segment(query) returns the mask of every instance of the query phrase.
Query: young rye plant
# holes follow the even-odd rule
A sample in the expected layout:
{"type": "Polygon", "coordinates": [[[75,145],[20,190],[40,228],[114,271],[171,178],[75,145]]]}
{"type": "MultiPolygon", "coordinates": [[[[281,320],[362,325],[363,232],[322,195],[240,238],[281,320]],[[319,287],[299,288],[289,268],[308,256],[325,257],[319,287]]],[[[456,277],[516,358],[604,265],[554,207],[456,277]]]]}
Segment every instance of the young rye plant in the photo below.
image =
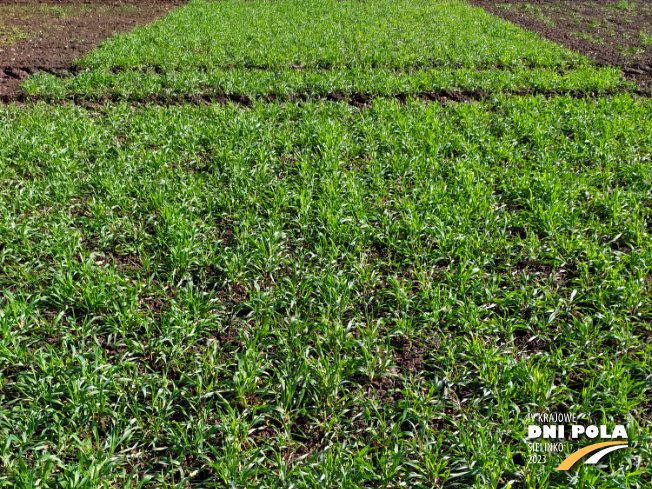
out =
{"type": "Polygon", "coordinates": [[[649,487],[650,478],[650,324],[652,102],[634,95],[618,70],[593,66],[588,60],[458,1],[369,1],[193,2],[153,24],[114,38],[78,62],[87,69],[68,79],[39,74],[23,84],[34,103],[0,110],[0,487],[90,488],[108,487],[389,487],[564,488],[649,487]],[[566,472],[556,471],[563,454],[549,454],[545,463],[534,463],[526,447],[527,413],[561,411],[599,415],[601,423],[626,425],[632,450],[615,451],[603,464],[566,472]]]}

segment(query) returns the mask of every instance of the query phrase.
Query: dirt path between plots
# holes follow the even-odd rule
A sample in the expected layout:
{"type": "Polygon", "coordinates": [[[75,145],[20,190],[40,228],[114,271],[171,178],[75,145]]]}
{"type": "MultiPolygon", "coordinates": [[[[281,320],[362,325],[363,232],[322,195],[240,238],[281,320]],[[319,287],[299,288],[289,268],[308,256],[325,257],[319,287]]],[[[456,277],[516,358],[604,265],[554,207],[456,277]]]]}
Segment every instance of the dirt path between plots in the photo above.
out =
{"type": "Polygon", "coordinates": [[[652,87],[652,3],[646,0],[468,0],[471,4],[481,7],[489,12],[524,28],[535,32],[549,40],[581,53],[594,60],[600,65],[619,66],[627,79],[637,82],[647,93],[652,87]]]}
{"type": "Polygon", "coordinates": [[[150,22],[177,7],[185,4],[188,0],[0,0],[0,102],[8,103],[19,99],[21,80],[38,71],[45,71],[53,73],[71,72],[73,60],[82,56],[106,39],[117,33],[128,32],[137,26],[150,22]]]}
{"type": "MultiPolygon", "coordinates": [[[[288,102],[301,104],[309,101],[332,102],[344,102],[356,108],[371,107],[376,98],[395,99],[405,105],[410,100],[418,100],[428,103],[433,102],[445,105],[460,103],[471,103],[494,99],[498,93],[484,90],[436,90],[405,93],[381,96],[360,92],[347,94],[339,92],[317,95],[301,92],[286,94],[269,94],[258,99],[264,102],[288,102]]],[[[77,106],[93,110],[101,109],[106,103],[125,102],[134,106],[144,106],[153,104],[167,106],[192,104],[197,105],[232,104],[244,107],[252,107],[257,100],[243,93],[208,92],[200,94],[172,95],[158,95],[154,94],[144,97],[115,97],[111,96],[93,97],[86,97],[80,94],[72,95],[64,99],[54,99],[35,97],[28,97],[23,101],[30,102],[39,100],[58,105],[66,105],[72,103],[77,106]]],[[[550,98],[561,96],[568,96],[584,100],[607,95],[613,95],[626,92],[620,89],[593,94],[580,90],[545,90],[528,89],[524,90],[502,90],[501,94],[519,97],[538,95],[550,98]]]]}

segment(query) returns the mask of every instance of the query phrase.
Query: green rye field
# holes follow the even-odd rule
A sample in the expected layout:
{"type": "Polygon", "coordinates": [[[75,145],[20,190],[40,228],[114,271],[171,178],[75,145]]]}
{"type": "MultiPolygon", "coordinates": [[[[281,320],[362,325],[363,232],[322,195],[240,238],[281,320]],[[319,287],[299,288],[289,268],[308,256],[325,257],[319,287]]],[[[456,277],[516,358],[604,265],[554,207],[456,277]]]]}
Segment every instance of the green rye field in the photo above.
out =
{"type": "Polygon", "coordinates": [[[74,77],[37,74],[25,81],[26,103],[0,107],[0,488],[524,488],[647,488],[651,487],[652,351],[652,101],[615,68],[603,67],[460,1],[330,0],[192,2],[156,22],[109,40],[79,62],[74,77]],[[597,465],[581,464],[569,471],[554,470],[568,453],[549,453],[545,462],[533,462],[527,443],[527,415],[554,412],[589,414],[594,424],[625,425],[630,449],[616,451],[597,465]]]}

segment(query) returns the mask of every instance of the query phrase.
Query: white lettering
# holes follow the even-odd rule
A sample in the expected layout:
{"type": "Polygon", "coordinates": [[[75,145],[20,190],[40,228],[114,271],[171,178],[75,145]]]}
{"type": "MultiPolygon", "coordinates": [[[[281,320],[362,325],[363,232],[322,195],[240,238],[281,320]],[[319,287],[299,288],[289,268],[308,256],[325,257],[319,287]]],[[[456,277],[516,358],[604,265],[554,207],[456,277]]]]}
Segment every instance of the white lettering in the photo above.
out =
{"type": "Polygon", "coordinates": [[[590,438],[596,438],[599,433],[599,431],[597,427],[593,425],[591,425],[587,428],[586,429],[585,434],[590,438]]]}
{"type": "Polygon", "coordinates": [[[607,434],[607,428],[605,425],[601,425],[600,428],[600,437],[603,438],[611,438],[611,435],[607,434]]]}
{"type": "Polygon", "coordinates": [[[572,438],[574,439],[578,438],[579,435],[584,433],[585,429],[584,426],[580,425],[573,425],[572,428],[572,438]]]}
{"type": "Polygon", "coordinates": [[[528,428],[528,438],[532,439],[533,438],[539,438],[541,435],[541,427],[536,425],[529,425],[528,428]]]}
{"type": "Polygon", "coordinates": [[[554,425],[544,425],[543,428],[543,438],[547,439],[552,438],[556,438],[557,436],[557,427],[554,425]]]}
{"type": "Polygon", "coordinates": [[[627,433],[624,426],[622,425],[616,425],[612,434],[613,439],[614,438],[619,438],[617,437],[624,438],[628,438],[627,433]]]}

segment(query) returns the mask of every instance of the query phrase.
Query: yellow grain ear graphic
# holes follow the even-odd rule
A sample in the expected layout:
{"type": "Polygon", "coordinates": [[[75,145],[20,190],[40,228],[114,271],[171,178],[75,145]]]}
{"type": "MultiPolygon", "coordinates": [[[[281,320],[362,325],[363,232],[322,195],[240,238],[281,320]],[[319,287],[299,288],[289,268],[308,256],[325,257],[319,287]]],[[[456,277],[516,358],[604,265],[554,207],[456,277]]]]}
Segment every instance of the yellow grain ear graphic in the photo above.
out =
{"type": "Polygon", "coordinates": [[[556,470],[568,470],[582,457],[590,453],[605,447],[613,447],[603,451],[604,453],[598,453],[586,462],[593,464],[597,462],[604,455],[614,450],[627,447],[628,446],[627,442],[604,442],[602,443],[592,444],[577,451],[568,456],[557,468],[556,470]]]}

